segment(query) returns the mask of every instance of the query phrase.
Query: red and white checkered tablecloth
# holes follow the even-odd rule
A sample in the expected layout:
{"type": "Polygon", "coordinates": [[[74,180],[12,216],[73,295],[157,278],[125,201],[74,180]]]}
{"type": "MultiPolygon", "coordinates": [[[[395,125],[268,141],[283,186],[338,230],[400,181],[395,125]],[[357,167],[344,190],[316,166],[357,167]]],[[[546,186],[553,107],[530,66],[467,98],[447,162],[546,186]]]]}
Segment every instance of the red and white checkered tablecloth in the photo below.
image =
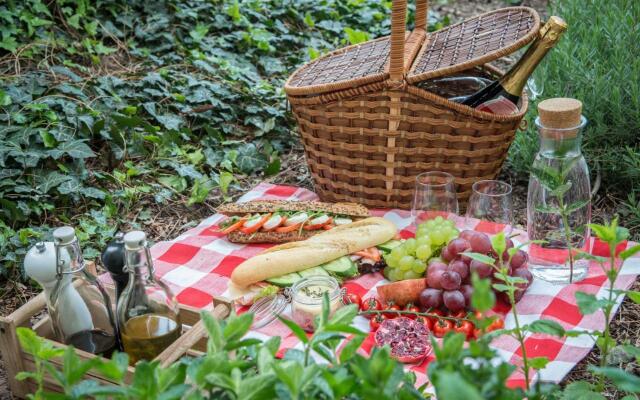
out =
{"type": "MultiPolygon", "coordinates": [[[[230,275],[236,266],[270,246],[265,244],[253,245],[234,244],[227,241],[218,231],[217,224],[226,217],[216,214],[204,220],[196,227],[179,236],[175,240],[157,243],[151,250],[157,275],[170,286],[180,303],[201,308],[211,307],[212,295],[225,296],[230,275]]],[[[579,313],[575,298],[575,291],[582,291],[601,297],[606,295],[607,278],[596,263],[590,266],[588,277],[581,282],[565,286],[552,284],[536,279],[517,305],[521,323],[529,323],[539,319],[549,319],[557,321],[566,329],[602,330],[604,326],[604,315],[600,312],[585,317],[579,313]]],[[[558,382],[593,348],[594,341],[585,335],[572,338],[559,338],[541,334],[527,336],[526,346],[528,357],[546,356],[550,361],[536,378],[543,381],[558,382]]],[[[257,199],[313,200],[318,198],[312,191],[300,188],[262,183],[240,198],[241,202],[257,199]]],[[[277,335],[282,338],[281,353],[291,348],[301,348],[301,344],[285,325],[276,320],[267,326],[248,333],[252,337],[264,339],[277,335]]],[[[375,287],[386,282],[381,273],[363,275],[344,284],[348,290],[359,294],[364,298],[377,295],[375,287]]],[[[412,237],[412,219],[408,211],[389,209],[371,211],[375,215],[384,217],[395,223],[403,237],[412,237]]],[[[496,338],[492,344],[502,358],[515,365],[521,365],[521,353],[515,339],[507,336],[496,338]]],[[[617,289],[626,289],[630,287],[640,272],[640,258],[630,258],[624,264],[617,283],[617,289]]],[[[429,356],[422,364],[405,367],[416,373],[419,386],[426,381],[426,368],[433,356],[429,356]]],[[[496,233],[495,225],[480,221],[473,229],[489,233],[496,233]]],[[[515,372],[508,382],[511,386],[524,385],[522,373],[515,372]]],[[[369,331],[368,320],[363,317],[357,317],[354,323],[356,327],[364,331],[369,331]]],[[[600,255],[608,255],[605,244],[595,242],[592,246],[593,252],[600,255]]],[[[371,337],[363,343],[361,351],[368,354],[373,344],[371,337]]],[[[513,327],[512,315],[505,315],[505,328],[513,327]]],[[[526,233],[518,231],[521,235],[514,239],[521,243],[526,241],[526,233]]],[[[284,317],[291,317],[288,308],[284,317]]],[[[462,226],[464,222],[461,217],[458,226],[462,226]]]]}

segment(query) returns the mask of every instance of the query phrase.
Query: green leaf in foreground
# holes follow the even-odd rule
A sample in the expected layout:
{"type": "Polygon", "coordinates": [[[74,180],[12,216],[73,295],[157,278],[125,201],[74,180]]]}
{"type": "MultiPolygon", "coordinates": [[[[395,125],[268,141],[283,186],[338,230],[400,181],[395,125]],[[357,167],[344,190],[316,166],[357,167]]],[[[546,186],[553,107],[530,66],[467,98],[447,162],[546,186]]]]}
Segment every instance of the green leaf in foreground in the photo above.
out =
{"type": "Polygon", "coordinates": [[[472,275],[472,284],[474,289],[472,294],[471,303],[474,309],[483,312],[490,310],[494,305],[496,300],[495,294],[491,289],[491,279],[482,279],[478,277],[477,273],[474,272],[472,275]]]}
{"type": "Polygon", "coordinates": [[[638,291],[627,291],[627,294],[630,299],[637,304],[640,304],[640,292],[638,291]]]}
{"type": "Polygon", "coordinates": [[[599,300],[595,295],[583,292],[576,292],[575,295],[577,303],[581,314],[588,315],[593,313],[601,309],[603,305],[606,300],[599,300]]]}
{"type": "Polygon", "coordinates": [[[486,264],[493,265],[495,261],[492,257],[490,257],[484,254],[472,252],[465,252],[464,255],[472,259],[486,264]]]}
{"type": "Polygon", "coordinates": [[[565,332],[564,328],[557,322],[550,320],[542,319],[533,322],[527,326],[527,330],[534,333],[542,333],[560,337],[564,336],[565,332]]]}
{"type": "Polygon", "coordinates": [[[621,391],[632,393],[640,393],[640,377],[625,371],[619,368],[611,367],[603,367],[589,366],[589,370],[598,375],[603,375],[617,386],[621,391]]]}
{"type": "Polygon", "coordinates": [[[294,322],[290,320],[280,317],[278,317],[279,320],[289,328],[292,332],[302,343],[306,344],[310,341],[309,340],[305,331],[298,325],[294,322]]]}
{"type": "Polygon", "coordinates": [[[603,400],[606,398],[599,393],[595,392],[595,387],[589,383],[584,381],[577,381],[571,383],[567,385],[562,395],[562,400],[573,400],[577,399],[584,400],[603,400]]]}
{"type": "Polygon", "coordinates": [[[444,371],[437,374],[437,379],[434,383],[436,391],[436,395],[439,399],[448,400],[483,400],[483,398],[476,388],[465,381],[459,373],[455,372],[444,371]]]}
{"type": "Polygon", "coordinates": [[[637,244],[623,251],[619,254],[619,257],[623,260],[625,260],[631,257],[632,257],[640,252],[640,244],[637,244]]]}

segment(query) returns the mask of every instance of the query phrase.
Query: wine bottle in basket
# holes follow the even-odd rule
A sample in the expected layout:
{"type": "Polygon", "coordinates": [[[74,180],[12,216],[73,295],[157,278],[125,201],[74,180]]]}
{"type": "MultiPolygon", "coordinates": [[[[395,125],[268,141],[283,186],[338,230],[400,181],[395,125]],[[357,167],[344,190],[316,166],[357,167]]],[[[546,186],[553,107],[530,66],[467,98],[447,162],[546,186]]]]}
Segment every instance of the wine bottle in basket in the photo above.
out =
{"type": "Polygon", "coordinates": [[[567,26],[564,20],[556,16],[552,16],[540,30],[539,36],[530,46],[525,53],[511,69],[503,76],[486,87],[473,94],[457,100],[461,103],[479,110],[496,114],[512,114],[518,112],[518,104],[521,94],[528,79],[547,52],[557,43],[567,26]]]}

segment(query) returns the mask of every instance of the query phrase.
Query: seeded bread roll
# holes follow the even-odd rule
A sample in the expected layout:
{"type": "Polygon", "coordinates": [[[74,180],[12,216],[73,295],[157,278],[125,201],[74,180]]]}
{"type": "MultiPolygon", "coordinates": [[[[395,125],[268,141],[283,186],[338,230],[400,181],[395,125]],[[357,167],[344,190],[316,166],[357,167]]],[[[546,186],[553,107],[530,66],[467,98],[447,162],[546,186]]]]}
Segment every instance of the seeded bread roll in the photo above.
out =
{"type": "Polygon", "coordinates": [[[246,287],[257,282],[314,267],[336,259],[389,241],[396,235],[397,230],[393,223],[383,218],[377,217],[372,217],[334,228],[315,235],[306,240],[288,243],[272,247],[240,264],[231,274],[231,282],[238,287],[246,287]]]}
{"type": "Polygon", "coordinates": [[[237,243],[285,243],[305,240],[319,233],[324,232],[321,230],[310,231],[297,229],[299,230],[288,232],[256,232],[252,234],[246,234],[239,231],[235,231],[228,234],[227,238],[230,242],[237,243]]]}
{"type": "Polygon", "coordinates": [[[370,216],[369,210],[361,204],[344,202],[340,203],[330,203],[315,201],[293,201],[271,200],[258,200],[241,203],[229,203],[219,206],[217,212],[227,215],[243,215],[249,213],[265,213],[274,212],[279,210],[286,211],[303,211],[307,212],[320,211],[329,213],[354,217],[366,217],[370,216]]]}

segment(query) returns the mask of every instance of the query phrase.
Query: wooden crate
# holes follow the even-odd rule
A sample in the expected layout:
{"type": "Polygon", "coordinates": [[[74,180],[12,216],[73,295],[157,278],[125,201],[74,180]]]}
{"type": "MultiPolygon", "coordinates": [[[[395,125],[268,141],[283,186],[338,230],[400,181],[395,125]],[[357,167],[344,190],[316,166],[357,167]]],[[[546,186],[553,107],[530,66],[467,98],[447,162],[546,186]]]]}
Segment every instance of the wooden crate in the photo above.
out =
{"type": "MultiPolygon", "coordinates": [[[[24,352],[20,345],[16,332],[16,327],[27,327],[32,329],[40,336],[57,348],[67,349],[66,345],[57,341],[54,337],[51,321],[48,315],[32,325],[30,320],[35,316],[46,310],[45,293],[41,293],[11,314],[5,317],[0,316],[0,348],[10,388],[15,397],[24,398],[29,394],[35,392],[37,388],[36,384],[32,380],[18,381],[14,378],[19,371],[35,371],[35,364],[32,356],[24,352]]],[[[200,322],[200,310],[189,306],[180,305],[180,318],[183,325],[183,335],[155,358],[163,365],[169,365],[184,355],[197,356],[202,355],[206,348],[207,335],[204,324],[200,322]]],[[[229,300],[216,297],[213,301],[214,309],[210,312],[214,317],[221,320],[229,315],[232,305],[229,300]]],[[[102,384],[117,384],[93,370],[85,374],[85,379],[94,380],[102,384]]],[[[45,390],[61,393],[61,389],[50,376],[46,376],[45,390]]],[[[79,357],[84,360],[100,356],[79,350],[75,350],[79,357]]],[[[134,370],[130,365],[125,381],[129,383],[133,376],[134,370]]],[[[61,368],[62,360],[53,360],[53,364],[61,368]]],[[[110,294],[114,296],[113,287],[106,287],[110,294]]]]}

